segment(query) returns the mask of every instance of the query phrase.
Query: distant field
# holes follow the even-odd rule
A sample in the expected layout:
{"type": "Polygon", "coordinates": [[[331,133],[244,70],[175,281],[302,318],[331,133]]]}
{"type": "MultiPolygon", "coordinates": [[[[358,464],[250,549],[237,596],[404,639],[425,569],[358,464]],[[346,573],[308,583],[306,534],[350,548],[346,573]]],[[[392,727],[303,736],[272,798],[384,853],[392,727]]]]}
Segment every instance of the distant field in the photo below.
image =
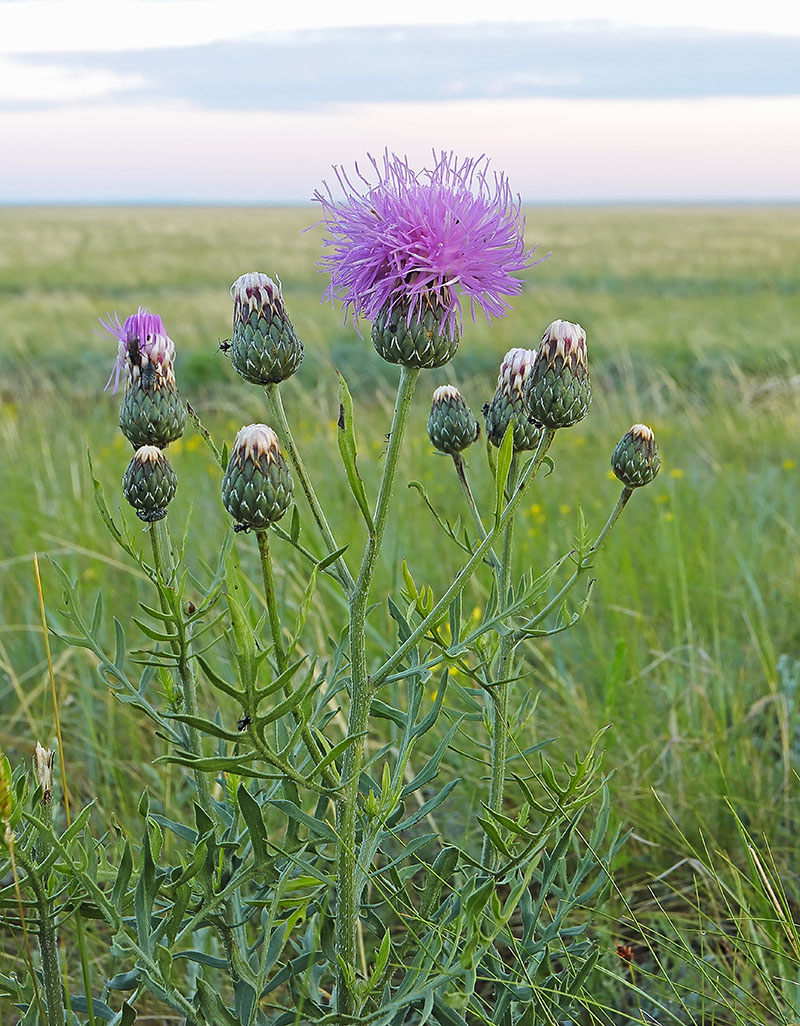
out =
{"type": "MultiPolygon", "coordinates": [[[[570,546],[579,504],[593,528],[600,528],[619,491],[607,466],[615,442],[632,423],[643,420],[655,429],[663,457],[663,473],[636,496],[597,562],[598,585],[581,625],[531,652],[528,687],[540,695],[530,740],[554,736],[556,751],[567,759],[605,723],[614,815],[634,830],[619,872],[620,887],[645,920],[660,925],[663,906],[673,910],[688,938],[703,918],[691,906],[702,897],[705,916],[726,918],[720,892],[686,860],[704,847],[747,872],[747,854],[727,800],[753,835],[769,846],[791,902],[800,901],[798,868],[800,715],[800,207],[530,209],[527,238],[547,260],[527,272],[525,289],[507,319],[467,326],[457,359],[420,383],[400,480],[420,479],[447,517],[464,513],[450,462],[433,455],[424,430],[432,389],[447,380],[457,383],[475,411],[491,396],[500,360],[510,346],[534,347],[547,323],[558,317],[579,321],[587,329],[596,400],[586,421],[555,440],[555,470],[531,495],[518,549],[519,568],[545,563],[570,546]]],[[[285,404],[307,462],[330,506],[340,512],[340,541],[360,542],[360,524],[339,470],[335,438],[334,367],[345,373],[356,398],[361,468],[369,488],[377,479],[396,375],[321,297],[327,280],[316,272],[322,237],[314,209],[69,209],[0,209],[0,746],[14,762],[29,758],[37,737],[50,739],[52,726],[32,562],[33,551],[52,555],[82,583],[87,604],[99,586],[121,620],[134,614],[141,584],[103,529],[92,503],[86,449],[114,507],[130,449],[115,427],[119,399],[103,391],[114,357],[114,343],[99,332],[98,318],[116,310],[122,319],[143,304],[161,315],[178,349],[178,386],[220,440],[231,441],[239,425],[267,416],[259,390],[238,380],[217,344],[230,333],[229,284],[243,272],[259,269],[281,277],[290,314],[306,347],[306,362],[285,390],[285,404]]],[[[104,693],[88,657],[53,644],[70,763],[84,797],[99,796],[99,817],[129,815],[144,785],[161,786],[147,764],[161,744],[104,693]]],[[[179,479],[173,534],[193,508],[188,564],[211,560],[227,526],[218,496],[220,475],[192,427],[170,451],[179,479]]],[[[456,561],[416,492],[402,488],[381,567],[384,581],[397,580],[402,558],[436,590],[456,561]]],[[[319,598],[329,633],[342,629],[343,609],[323,591],[319,598]]],[[[59,622],[56,577],[43,559],[45,597],[52,622],[59,622]]],[[[477,491],[487,496],[490,478],[479,446],[469,460],[477,491]]],[[[289,601],[298,591],[292,561],[285,553],[281,584],[289,601]]],[[[253,544],[238,540],[244,565],[254,565],[253,544]]],[[[759,1011],[740,1021],[785,1022],[759,1011]]],[[[742,986],[755,992],[763,985],[755,975],[742,986]]]]}

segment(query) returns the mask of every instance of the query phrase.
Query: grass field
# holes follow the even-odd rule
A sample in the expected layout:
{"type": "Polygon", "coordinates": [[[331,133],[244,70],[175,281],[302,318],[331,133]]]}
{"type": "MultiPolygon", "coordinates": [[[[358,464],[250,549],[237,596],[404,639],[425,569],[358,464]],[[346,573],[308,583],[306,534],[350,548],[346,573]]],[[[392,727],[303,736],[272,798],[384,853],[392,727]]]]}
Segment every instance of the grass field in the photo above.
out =
{"type": "MultiPolygon", "coordinates": [[[[491,326],[470,324],[454,363],[421,380],[400,477],[420,480],[447,517],[465,513],[450,462],[433,454],[424,429],[431,393],[441,382],[456,382],[476,413],[493,392],[499,362],[508,347],[534,345],[555,317],[579,321],[587,330],[595,398],[588,419],[556,439],[554,473],[535,485],[519,535],[518,566],[544,566],[570,546],[579,507],[598,530],[619,494],[608,464],[613,445],[632,423],[644,420],[657,432],[664,468],[654,484],[636,494],[597,562],[595,591],[580,626],[529,651],[529,676],[515,687],[539,695],[526,742],[552,737],[555,755],[568,760],[604,725],[613,815],[633,831],[618,864],[600,966],[619,973],[616,943],[632,944],[631,989],[621,994],[610,976],[599,975],[597,1001],[618,1010],[612,1022],[796,1023],[800,1015],[800,875],[798,871],[800,718],[800,208],[634,208],[530,209],[527,235],[546,259],[527,273],[525,290],[508,317],[491,326]]],[[[229,284],[254,268],[278,275],[307,357],[298,375],[283,387],[286,411],[342,544],[361,542],[360,524],[338,466],[334,368],[344,373],[355,396],[362,476],[375,489],[397,374],[320,297],[327,280],[316,273],[321,237],[313,209],[70,209],[0,209],[0,638],[0,745],[14,764],[29,760],[37,739],[52,741],[53,720],[32,558],[35,551],[57,560],[80,583],[86,604],[101,587],[117,618],[133,616],[143,583],[105,533],[92,503],[87,448],[113,507],[124,505],[118,486],[130,452],[116,425],[118,398],[104,392],[115,348],[98,330],[98,317],[144,305],[160,313],[178,349],[178,385],[219,441],[231,441],[239,425],[267,417],[260,389],[240,382],[217,345],[230,334],[229,284]]],[[[180,784],[149,766],[161,746],[144,724],[104,692],[89,656],[53,641],[53,654],[71,786],[81,799],[97,798],[96,826],[131,817],[144,786],[172,802],[180,784]]],[[[190,514],[193,527],[186,562],[213,561],[227,526],[219,499],[220,473],[192,427],[169,451],[181,483],[170,515],[174,534],[190,514]]],[[[418,582],[440,589],[458,560],[415,491],[401,486],[376,589],[398,580],[404,557],[418,582]]],[[[342,627],[344,612],[330,592],[317,597],[319,644],[342,627]]],[[[59,624],[59,589],[55,574],[42,557],[43,587],[51,624],[59,624]]],[[[299,585],[291,555],[277,553],[284,597],[295,602],[299,585]]],[[[469,461],[477,493],[492,494],[485,454],[476,446],[469,461]]],[[[449,769],[468,780],[475,766],[453,752],[449,769]]],[[[255,568],[254,544],[238,539],[243,564],[255,568]]]]}

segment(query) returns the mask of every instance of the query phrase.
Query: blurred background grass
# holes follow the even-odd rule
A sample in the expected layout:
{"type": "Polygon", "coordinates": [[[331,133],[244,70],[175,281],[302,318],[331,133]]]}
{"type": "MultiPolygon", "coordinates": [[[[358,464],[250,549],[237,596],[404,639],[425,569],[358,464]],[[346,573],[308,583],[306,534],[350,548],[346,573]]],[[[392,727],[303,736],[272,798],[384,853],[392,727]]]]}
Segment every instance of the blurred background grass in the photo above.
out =
{"type": "MultiPolygon", "coordinates": [[[[476,412],[491,397],[501,356],[512,346],[532,347],[555,317],[579,321],[587,329],[595,397],[588,419],[555,439],[555,471],[530,491],[518,536],[517,567],[544,566],[571,545],[579,505],[593,529],[600,529],[619,492],[608,463],[614,444],[632,423],[643,420],[656,430],[664,467],[654,484],[636,494],[597,561],[597,586],[583,621],[571,632],[527,649],[528,675],[515,687],[540,696],[524,742],[555,736],[554,756],[571,759],[603,725],[615,817],[633,830],[616,881],[624,898],[608,928],[607,966],[615,965],[613,939],[660,938],[641,955],[641,972],[684,972],[709,924],[730,921],[720,881],[752,873],[742,829],[768,848],[793,909],[800,903],[797,869],[800,651],[800,332],[800,210],[794,207],[530,209],[527,236],[546,260],[531,269],[511,315],[493,325],[467,324],[457,359],[420,381],[376,593],[397,583],[404,557],[418,582],[440,589],[459,562],[416,493],[401,482],[420,479],[446,517],[464,513],[450,461],[433,454],[424,429],[431,391],[446,380],[457,383],[476,412]],[[710,875],[697,869],[703,859],[723,867],[710,875]],[[686,941],[668,943],[670,929],[686,941]]],[[[115,309],[122,319],[142,304],[161,315],[178,348],[178,386],[219,440],[230,442],[241,424],[267,418],[261,391],[238,380],[217,344],[230,335],[229,283],[255,268],[280,277],[291,316],[307,350],[299,375],[282,386],[289,419],[340,539],[358,552],[362,529],[337,464],[334,367],[346,375],[356,402],[361,471],[370,488],[377,480],[397,375],[331,306],[319,304],[326,281],[315,269],[322,243],[314,209],[0,209],[0,440],[0,746],[15,764],[52,739],[53,726],[32,562],[34,551],[54,557],[79,581],[87,603],[103,587],[109,609],[126,624],[143,594],[140,579],[106,535],[92,504],[86,449],[114,507],[130,449],[116,427],[118,398],[103,392],[116,350],[96,321],[115,309]]],[[[181,789],[148,766],[162,743],[105,692],[88,655],[52,643],[71,784],[84,799],[96,797],[99,823],[130,817],[143,787],[181,789]]],[[[213,560],[227,526],[219,498],[220,473],[191,427],[169,453],[181,483],[170,516],[176,536],[191,513],[190,566],[213,560]]],[[[314,606],[321,625],[307,643],[321,645],[345,623],[341,603],[323,589],[314,606]]],[[[276,551],[287,602],[302,585],[290,553],[276,551]]],[[[474,447],[469,469],[478,494],[490,495],[485,453],[474,447]]],[[[59,623],[57,578],[42,560],[45,597],[52,623],[59,623]]],[[[738,987],[766,1002],[770,972],[753,969],[738,987]]],[[[748,998],[740,1022],[787,1022],[748,998]]],[[[474,781],[477,765],[452,754],[449,771],[474,781]]],[[[251,539],[237,540],[244,565],[256,566],[251,539]]],[[[699,994],[696,973],[683,988],[699,994]]],[[[372,615],[384,627],[383,606],[372,615]]]]}

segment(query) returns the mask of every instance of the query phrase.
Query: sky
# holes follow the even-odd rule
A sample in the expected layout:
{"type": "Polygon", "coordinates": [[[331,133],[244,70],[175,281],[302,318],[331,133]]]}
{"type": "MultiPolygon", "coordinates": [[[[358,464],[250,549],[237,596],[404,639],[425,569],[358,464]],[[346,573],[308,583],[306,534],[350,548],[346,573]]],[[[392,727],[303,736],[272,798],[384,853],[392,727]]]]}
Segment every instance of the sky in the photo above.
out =
{"type": "Polygon", "coordinates": [[[306,201],[337,164],[350,167],[367,154],[393,150],[423,168],[434,150],[488,156],[526,202],[800,201],[800,4],[762,0],[757,4],[705,1],[561,0],[555,5],[513,1],[406,0],[397,6],[359,0],[319,3],[264,0],[0,0],[0,203],[261,203],[306,201]]]}

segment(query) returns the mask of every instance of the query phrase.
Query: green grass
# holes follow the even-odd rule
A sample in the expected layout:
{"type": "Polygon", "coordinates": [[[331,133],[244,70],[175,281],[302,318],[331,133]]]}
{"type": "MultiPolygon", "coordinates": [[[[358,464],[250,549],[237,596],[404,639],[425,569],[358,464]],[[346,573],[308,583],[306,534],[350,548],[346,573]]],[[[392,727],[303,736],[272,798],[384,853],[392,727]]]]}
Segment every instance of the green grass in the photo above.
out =
{"type": "MultiPolygon", "coordinates": [[[[631,941],[637,955],[636,984],[683,1021],[790,1023],[795,1015],[785,979],[798,971],[790,931],[782,929],[744,837],[769,860],[797,919],[798,761],[800,757],[800,526],[800,385],[800,291],[800,210],[793,208],[595,208],[528,211],[528,240],[550,256],[527,274],[526,287],[508,319],[468,327],[456,361],[422,379],[400,476],[421,481],[445,516],[466,515],[449,460],[432,454],[424,428],[432,388],[450,379],[459,385],[475,411],[491,396],[501,356],[513,345],[532,347],[554,317],[578,320],[587,328],[596,401],[586,421],[555,439],[555,471],[531,492],[518,538],[518,565],[543,566],[571,545],[578,505],[598,530],[619,494],[608,463],[614,444],[631,423],[644,420],[655,429],[664,462],[660,478],[634,497],[597,562],[597,583],[584,619],[573,631],[527,650],[529,675],[515,687],[540,696],[525,741],[555,736],[554,752],[567,760],[604,725],[614,815],[634,832],[618,868],[602,966],[616,972],[615,941],[631,941]],[[709,1012],[718,978],[732,980],[726,1011],[709,1012]]],[[[307,349],[302,371],[284,387],[288,415],[342,544],[361,545],[360,523],[336,460],[334,367],[345,373],[355,397],[362,473],[373,495],[397,376],[320,297],[326,280],[315,272],[321,238],[313,209],[73,209],[0,209],[0,441],[0,746],[16,764],[54,734],[31,554],[37,551],[58,560],[80,582],[86,602],[102,587],[116,616],[130,625],[142,584],[106,535],[92,504],[86,450],[113,506],[124,505],[118,487],[130,450],[116,428],[118,398],[102,393],[113,359],[113,344],[96,333],[98,317],[147,305],[161,314],[178,348],[178,384],[219,440],[231,441],[239,425],[267,417],[260,391],[238,380],[217,344],[230,333],[229,284],[244,271],[259,269],[281,276],[291,316],[307,349]]],[[[104,691],[86,654],[55,644],[54,658],[71,784],[80,799],[97,796],[97,826],[130,817],[144,785],[163,795],[164,781],[149,764],[162,743],[104,691]]],[[[398,585],[403,557],[418,580],[440,590],[458,560],[415,491],[400,488],[376,589],[398,585]]],[[[191,428],[170,453],[181,484],[171,512],[174,534],[191,512],[193,528],[188,564],[213,560],[226,527],[219,499],[220,474],[191,428]]],[[[325,589],[315,602],[320,625],[311,647],[342,629],[345,612],[325,589]]],[[[300,577],[289,553],[276,551],[284,598],[296,601],[300,577]]],[[[638,1001],[655,1016],[659,1008],[609,985],[596,998],[634,1014],[638,1001]]],[[[475,490],[490,495],[486,457],[477,445],[469,458],[475,490]]],[[[41,561],[49,617],[58,624],[59,597],[55,574],[41,561]]],[[[237,541],[243,564],[255,571],[255,544],[244,536],[237,541]]],[[[450,769],[474,781],[474,765],[453,754],[450,769]]],[[[182,800],[182,780],[172,772],[165,802],[182,800]]],[[[383,606],[372,614],[379,627],[388,620],[383,606]]],[[[302,509],[305,534],[313,540],[311,519],[302,509]]]]}

